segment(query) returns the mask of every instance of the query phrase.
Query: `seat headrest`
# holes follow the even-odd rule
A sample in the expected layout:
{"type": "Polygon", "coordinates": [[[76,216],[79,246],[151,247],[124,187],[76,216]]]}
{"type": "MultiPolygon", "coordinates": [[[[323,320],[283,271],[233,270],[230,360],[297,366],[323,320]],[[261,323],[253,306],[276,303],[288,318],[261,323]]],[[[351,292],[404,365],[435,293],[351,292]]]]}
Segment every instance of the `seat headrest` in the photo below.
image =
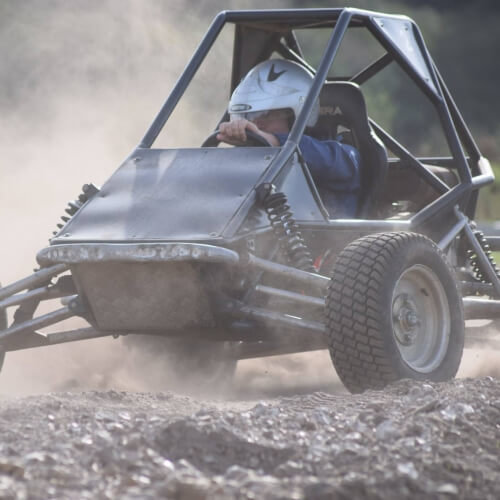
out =
{"type": "Polygon", "coordinates": [[[343,117],[356,132],[360,136],[370,133],[368,118],[364,97],[358,85],[351,82],[329,82],[324,84],[320,94],[320,118],[335,118],[335,114],[343,117]]]}
{"type": "MultiPolygon", "coordinates": [[[[328,82],[323,85],[320,95],[320,118],[318,122],[319,129],[326,124],[335,129],[339,123],[344,125],[354,134],[354,144],[359,150],[362,161],[362,171],[360,201],[358,215],[364,217],[371,215],[371,210],[375,203],[385,182],[387,167],[387,152],[384,145],[371,129],[368,116],[364,97],[359,86],[352,82],[328,82]]],[[[330,136],[336,134],[336,130],[329,130],[330,136]]]]}

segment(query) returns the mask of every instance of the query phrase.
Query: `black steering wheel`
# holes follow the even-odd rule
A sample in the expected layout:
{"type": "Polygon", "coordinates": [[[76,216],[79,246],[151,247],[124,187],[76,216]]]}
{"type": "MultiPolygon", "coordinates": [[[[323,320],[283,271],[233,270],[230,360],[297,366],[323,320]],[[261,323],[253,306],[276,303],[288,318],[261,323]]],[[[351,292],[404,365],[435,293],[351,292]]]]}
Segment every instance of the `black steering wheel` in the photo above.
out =
{"type": "MultiPolygon", "coordinates": [[[[260,147],[272,147],[272,145],[263,137],[250,130],[246,130],[247,141],[241,146],[260,147]]],[[[219,130],[215,130],[202,144],[201,147],[217,147],[221,141],[217,139],[217,135],[220,133],[219,130]]]]}

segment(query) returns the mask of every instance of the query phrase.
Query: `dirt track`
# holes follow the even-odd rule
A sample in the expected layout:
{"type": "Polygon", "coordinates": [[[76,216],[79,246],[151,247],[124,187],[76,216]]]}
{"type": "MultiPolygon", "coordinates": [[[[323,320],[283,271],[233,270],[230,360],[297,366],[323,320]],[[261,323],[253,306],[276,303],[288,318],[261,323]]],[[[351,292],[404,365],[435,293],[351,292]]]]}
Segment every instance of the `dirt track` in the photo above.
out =
{"type": "Polygon", "coordinates": [[[338,498],[437,498],[498,499],[500,477],[500,380],[488,377],[435,384],[402,381],[384,391],[354,395],[320,392],[262,400],[206,401],[172,393],[136,393],[113,391],[62,392],[2,401],[0,413],[0,498],[114,498],[174,498],[178,499],[233,498],[333,499],[338,498]]]}

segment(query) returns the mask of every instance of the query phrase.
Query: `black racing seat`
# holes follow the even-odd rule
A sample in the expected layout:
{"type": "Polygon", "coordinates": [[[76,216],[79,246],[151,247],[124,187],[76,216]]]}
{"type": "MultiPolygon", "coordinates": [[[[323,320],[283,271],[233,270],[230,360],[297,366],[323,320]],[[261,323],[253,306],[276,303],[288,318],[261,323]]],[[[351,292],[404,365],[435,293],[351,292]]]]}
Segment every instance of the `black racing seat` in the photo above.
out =
{"type": "Polygon", "coordinates": [[[341,129],[348,129],[351,142],[358,150],[361,156],[361,185],[360,200],[358,205],[357,218],[371,218],[375,216],[373,210],[384,186],[388,169],[387,152],[384,145],[374,132],[369,123],[364,97],[358,85],[351,82],[326,82],[323,87],[320,94],[320,116],[317,124],[312,131],[313,135],[325,139],[335,139],[341,129]]]}

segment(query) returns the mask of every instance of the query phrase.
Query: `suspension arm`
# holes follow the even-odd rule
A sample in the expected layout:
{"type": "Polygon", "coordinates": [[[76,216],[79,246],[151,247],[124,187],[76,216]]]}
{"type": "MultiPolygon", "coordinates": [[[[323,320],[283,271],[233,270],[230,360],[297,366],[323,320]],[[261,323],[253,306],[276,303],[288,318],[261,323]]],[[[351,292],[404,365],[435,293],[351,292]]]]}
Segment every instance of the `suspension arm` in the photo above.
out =
{"type": "Polygon", "coordinates": [[[248,254],[248,264],[253,267],[294,280],[299,284],[308,285],[322,294],[325,294],[330,280],[328,277],[317,274],[304,271],[295,268],[270,261],[256,256],[252,254],[248,254]]]}
{"type": "Polygon", "coordinates": [[[68,295],[65,291],[53,286],[46,286],[34,289],[22,294],[17,294],[0,301],[0,310],[11,306],[18,305],[31,300],[47,300],[51,299],[64,297],[68,295]]]}
{"type": "Polygon", "coordinates": [[[8,339],[14,335],[33,331],[37,329],[46,327],[78,315],[71,307],[64,307],[57,310],[38,317],[12,326],[4,330],[0,331],[0,340],[8,339]]]}
{"type": "Polygon", "coordinates": [[[57,264],[53,266],[41,269],[33,274],[10,285],[0,288],[0,301],[5,299],[23,290],[35,287],[45,282],[55,276],[65,272],[69,267],[65,264],[57,264]]]}

